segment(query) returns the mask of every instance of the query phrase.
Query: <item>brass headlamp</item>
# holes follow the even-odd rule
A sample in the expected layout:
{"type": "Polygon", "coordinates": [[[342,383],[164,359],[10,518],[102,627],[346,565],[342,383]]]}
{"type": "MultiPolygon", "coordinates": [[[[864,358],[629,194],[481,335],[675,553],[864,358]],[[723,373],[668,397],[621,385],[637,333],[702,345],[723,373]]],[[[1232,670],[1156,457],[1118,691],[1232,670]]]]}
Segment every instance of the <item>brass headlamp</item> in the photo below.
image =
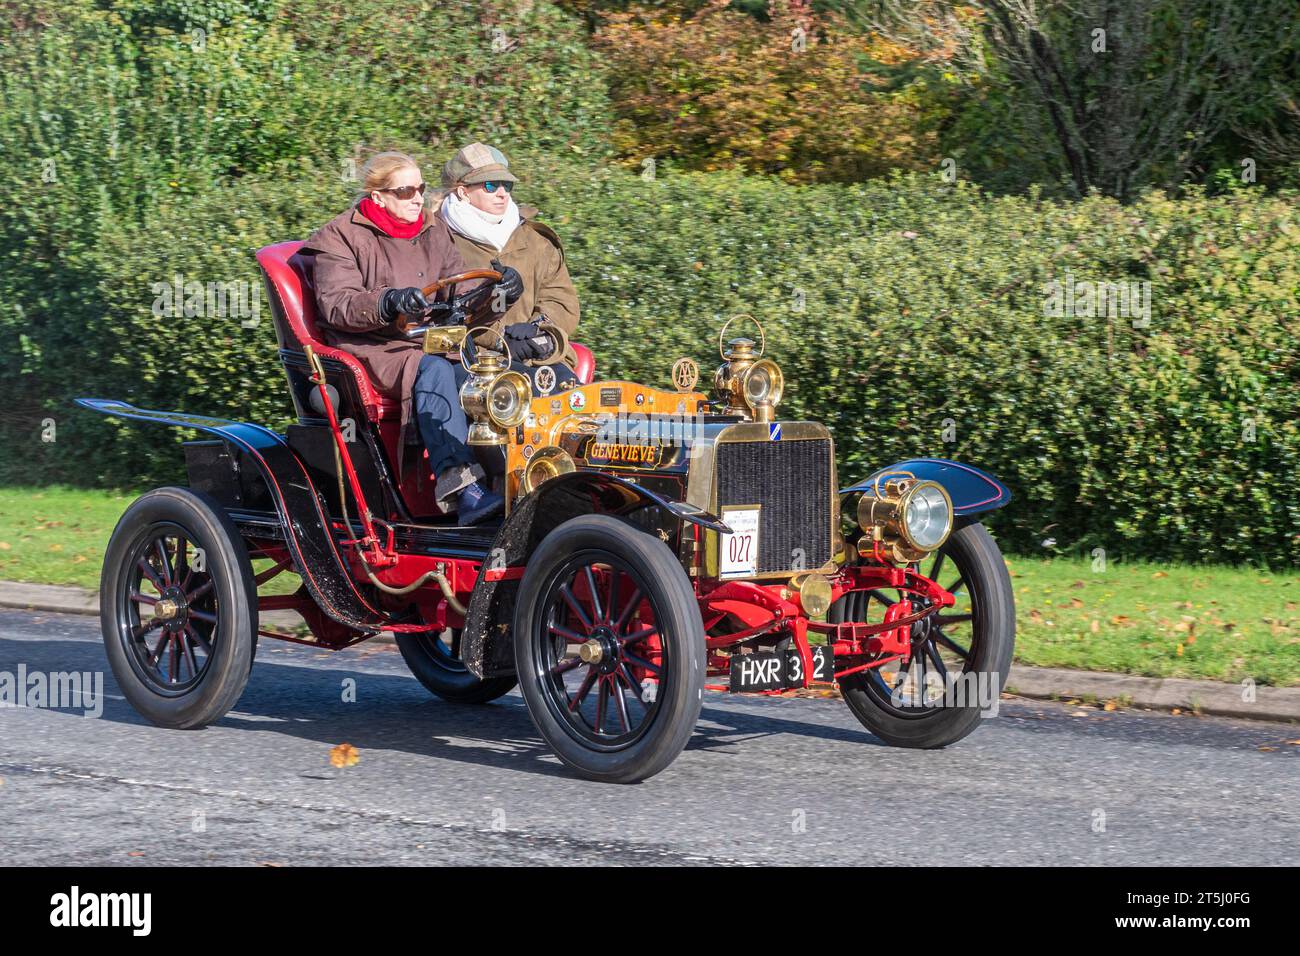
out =
{"type": "Polygon", "coordinates": [[[758,322],[745,313],[730,318],[719,332],[719,350],[724,362],[716,371],[714,381],[715,397],[726,406],[722,414],[739,415],[760,422],[770,422],[783,394],[784,378],[779,366],[772,360],[761,358],[765,345],[765,334],[758,322]],[[756,352],[754,340],[745,337],[734,338],[723,344],[723,336],[728,326],[737,318],[749,318],[759,330],[761,342],[756,352]]]}
{"type": "Polygon", "coordinates": [[[523,470],[519,485],[519,494],[528,494],[550,478],[576,471],[576,465],[571,455],[562,448],[553,445],[540,448],[532,456],[523,470]]]}
{"type": "MultiPolygon", "coordinates": [[[[532,395],[531,385],[524,374],[510,370],[506,355],[480,348],[475,350],[475,359],[472,365],[465,366],[471,375],[460,390],[460,401],[470,421],[466,443],[470,445],[500,446],[507,444],[507,431],[521,424],[526,420],[532,395]]],[[[461,360],[464,365],[466,351],[462,350],[461,360]]]]}
{"type": "Polygon", "coordinates": [[[952,531],[953,511],[951,500],[943,486],[933,481],[919,481],[909,472],[889,472],[878,476],[873,488],[863,494],[857,505],[857,520],[865,534],[859,543],[860,556],[902,564],[918,561],[942,546],[952,531]]]}

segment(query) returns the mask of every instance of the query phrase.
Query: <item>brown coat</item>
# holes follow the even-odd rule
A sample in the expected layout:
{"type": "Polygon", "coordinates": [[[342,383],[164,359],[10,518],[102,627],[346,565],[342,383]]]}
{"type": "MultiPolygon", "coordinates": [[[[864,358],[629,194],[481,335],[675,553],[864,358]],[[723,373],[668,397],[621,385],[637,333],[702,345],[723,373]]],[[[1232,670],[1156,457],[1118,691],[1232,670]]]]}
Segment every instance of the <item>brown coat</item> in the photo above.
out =
{"type": "MultiPolygon", "coordinates": [[[[335,217],[308,238],[300,252],[307,260],[325,342],[357,356],[367,368],[374,386],[385,395],[402,401],[403,435],[411,417],[411,391],[423,353],[422,341],[402,338],[393,326],[379,318],[379,299],[388,288],[423,287],[442,277],[469,269],[452,241],[450,230],[442,219],[426,209],[424,226],[414,239],[396,239],[383,232],[354,206],[335,217]]],[[[484,280],[474,280],[456,288],[457,295],[477,286],[484,280]]],[[[446,289],[437,296],[446,298],[446,289]]]]}
{"type": "MultiPolygon", "coordinates": [[[[487,323],[475,323],[472,328],[490,326],[500,332],[508,325],[526,322],[541,314],[561,328],[572,338],[579,323],[579,304],[577,294],[568,272],[559,238],[550,227],[534,220],[539,211],[533,206],[521,205],[519,209],[522,221],[499,253],[493,248],[453,232],[453,238],[457,250],[470,269],[490,268],[493,259],[516,269],[522,277],[524,290],[521,296],[502,316],[487,323]]],[[[576,355],[570,347],[562,358],[572,369],[576,364],[576,355]]],[[[499,343],[491,336],[484,344],[499,349],[499,343]]]]}

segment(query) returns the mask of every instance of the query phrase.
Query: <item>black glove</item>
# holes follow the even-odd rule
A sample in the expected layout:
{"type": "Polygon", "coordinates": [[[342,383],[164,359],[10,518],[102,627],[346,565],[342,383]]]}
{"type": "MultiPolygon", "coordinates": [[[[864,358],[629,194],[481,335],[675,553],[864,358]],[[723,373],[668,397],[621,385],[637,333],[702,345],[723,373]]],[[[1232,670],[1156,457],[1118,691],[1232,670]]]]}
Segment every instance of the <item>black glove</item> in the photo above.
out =
{"type": "Polygon", "coordinates": [[[507,338],[513,340],[521,340],[534,338],[542,334],[540,330],[540,317],[527,322],[517,323],[505,327],[503,335],[507,338]]]}
{"type": "Polygon", "coordinates": [[[412,318],[417,318],[427,314],[431,309],[431,305],[418,287],[388,289],[381,297],[379,307],[380,318],[386,322],[394,322],[400,313],[412,318]]]}
{"type": "Polygon", "coordinates": [[[513,267],[502,266],[498,260],[493,260],[491,264],[492,269],[501,273],[502,278],[493,285],[494,292],[492,299],[494,311],[500,298],[504,296],[504,304],[507,308],[519,299],[523,291],[523,283],[522,276],[513,267]]]}
{"type": "Polygon", "coordinates": [[[545,360],[551,357],[555,350],[554,340],[548,335],[543,333],[527,338],[518,338],[506,337],[512,359],[518,361],[536,361],[545,360]]]}

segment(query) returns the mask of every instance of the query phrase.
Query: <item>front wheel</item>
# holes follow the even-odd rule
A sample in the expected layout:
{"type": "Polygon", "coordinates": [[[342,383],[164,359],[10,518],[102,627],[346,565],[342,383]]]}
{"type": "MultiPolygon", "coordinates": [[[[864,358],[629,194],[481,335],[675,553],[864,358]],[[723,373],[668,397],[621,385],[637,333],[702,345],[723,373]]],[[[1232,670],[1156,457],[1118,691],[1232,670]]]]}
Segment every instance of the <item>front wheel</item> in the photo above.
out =
{"type": "MultiPolygon", "coordinates": [[[[1014,601],[1009,574],[997,544],[980,523],[961,526],[919,571],[954,594],[958,602],[912,625],[912,658],[908,668],[876,668],[847,676],[840,681],[841,693],[852,712],[867,729],[890,745],[911,748],[942,748],[973,732],[982,714],[994,712],[1013,656],[1015,625],[1014,601]]],[[[884,589],[846,594],[830,608],[829,621],[868,621],[879,618],[872,613],[872,604],[892,605],[902,595],[884,589]]],[[[912,595],[914,609],[924,605],[912,595]]]]}
{"type": "Polygon", "coordinates": [[[607,782],[632,783],[653,776],[674,760],[687,743],[700,713],[705,669],[705,643],[701,617],[691,584],[676,557],[662,541],[608,515],[586,515],[566,522],[547,535],[529,559],[516,606],[514,642],[521,689],[535,726],[560,759],[586,778],[607,782]]]}
{"type": "Polygon", "coordinates": [[[101,624],[109,664],[125,697],[141,715],[156,725],[172,728],[199,728],[225,715],[238,700],[249,677],[257,633],[257,601],[251,566],[242,538],[224,510],[207,496],[185,488],[170,487],[152,490],[133,502],[118,522],[106,550],[101,585],[101,624]]]}

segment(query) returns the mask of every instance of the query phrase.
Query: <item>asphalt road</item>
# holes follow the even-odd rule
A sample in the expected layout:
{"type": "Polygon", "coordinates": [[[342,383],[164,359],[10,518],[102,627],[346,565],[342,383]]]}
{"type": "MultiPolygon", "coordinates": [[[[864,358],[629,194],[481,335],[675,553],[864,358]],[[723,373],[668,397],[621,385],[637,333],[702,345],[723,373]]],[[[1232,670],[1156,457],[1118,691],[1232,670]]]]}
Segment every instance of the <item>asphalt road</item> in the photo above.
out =
{"type": "Polygon", "coordinates": [[[202,731],[167,731],[147,725],[122,699],[109,671],[94,618],[0,610],[0,671],[101,671],[107,698],[100,718],[88,719],[77,709],[0,708],[0,860],[8,864],[610,864],[645,865],[686,863],[1292,865],[1300,861],[1300,751],[1296,726],[1092,709],[1010,699],[969,738],[942,752],[889,749],[864,731],[841,701],[707,696],[699,728],[686,750],[665,773],[636,786],[598,785],[574,778],[544,748],[517,693],[485,707],[456,707],[433,698],[409,675],[393,646],[372,644],[337,653],[263,640],[248,687],[234,712],[202,731]],[[360,752],[357,765],[337,770],[328,763],[331,748],[346,741],[360,752]],[[356,681],[356,702],[341,700],[348,677],[356,681]]]}

